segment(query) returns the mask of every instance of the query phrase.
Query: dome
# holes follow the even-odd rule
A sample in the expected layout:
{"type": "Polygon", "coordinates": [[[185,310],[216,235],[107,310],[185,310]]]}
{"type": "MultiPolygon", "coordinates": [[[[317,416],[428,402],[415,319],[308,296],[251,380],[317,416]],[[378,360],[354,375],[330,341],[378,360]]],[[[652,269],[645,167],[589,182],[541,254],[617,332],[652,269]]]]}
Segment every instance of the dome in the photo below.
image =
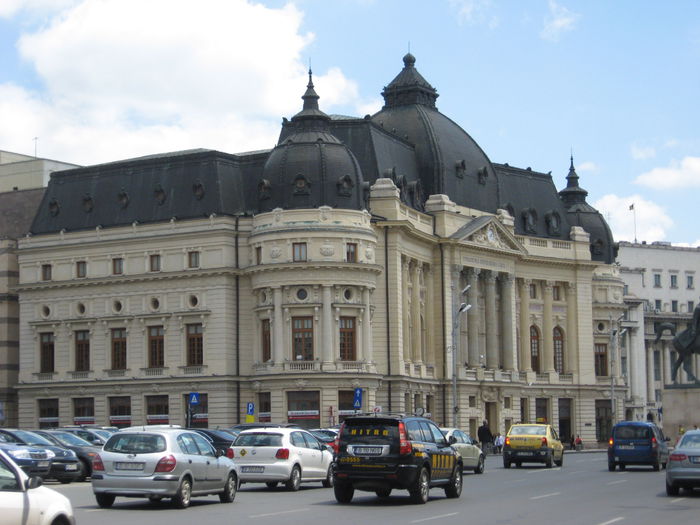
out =
{"type": "Polygon", "coordinates": [[[338,208],[365,209],[365,187],[360,166],[351,150],[331,133],[329,125],[330,117],[318,108],[318,96],[314,90],[311,71],[309,71],[309,81],[306,92],[303,97],[304,103],[303,109],[293,117],[290,122],[285,121],[281,140],[266,160],[258,186],[259,211],[268,211],[278,207],[286,209],[301,208],[313,208],[324,205],[338,208]]]}

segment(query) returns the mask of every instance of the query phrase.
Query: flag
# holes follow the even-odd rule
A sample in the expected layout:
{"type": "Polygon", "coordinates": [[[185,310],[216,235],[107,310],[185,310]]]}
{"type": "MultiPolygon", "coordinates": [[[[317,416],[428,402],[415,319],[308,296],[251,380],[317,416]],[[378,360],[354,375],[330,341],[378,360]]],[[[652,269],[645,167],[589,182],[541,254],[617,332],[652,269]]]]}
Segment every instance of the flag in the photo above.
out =
{"type": "Polygon", "coordinates": [[[632,203],[629,207],[630,212],[632,210],[634,210],[634,203],[632,203]]]}

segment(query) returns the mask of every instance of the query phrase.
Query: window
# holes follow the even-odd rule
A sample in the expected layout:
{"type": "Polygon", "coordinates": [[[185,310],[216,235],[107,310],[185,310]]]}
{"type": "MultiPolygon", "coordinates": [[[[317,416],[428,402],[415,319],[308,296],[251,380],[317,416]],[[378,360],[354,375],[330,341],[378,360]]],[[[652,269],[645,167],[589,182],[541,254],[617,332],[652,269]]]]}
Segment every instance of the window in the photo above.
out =
{"type": "Polygon", "coordinates": [[[256,264],[258,265],[262,264],[262,247],[257,247],[255,248],[255,252],[256,264]]]}
{"type": "Polygon", "coordinates": [[[537,297],[537,285],[533,283],[532,282],[529,286],[529,291],[531,300],[532,299],[536,299],[537,297]]]}
{"type": "Polygon", "coordinates": [[[74,424],[94,423],[94,398],[73,398],[73,406],[74,424]]]}
{"type": "Polygon", "coordinates": [[[671,303],[671,311],[674,312],[678,312],[678,301],[676,300],[672,300],[671,303]]]}
{"type": "Polygon", "coordinates": [[[109,397],[109,421],[111,425],[120,427],[131,426],[131,398],[128,396],[118,396],[116,397],[109,397]]]}
{"type": "Polygon", "coordinates": [[[259,392],[258,395],[258,420],[261,422],[271,422],[271,392],[259,392]]]}
{"type": "Polygon", "coordinates": [[[339,321],[340,325],[340,359],[346,361],[356,361],[356,323],[354,317],[340,317],[339,321]]]}
{"type": "Polygon", "coordinates": [[[660,311],[661,311],[662,307],[662,301],[657,299],[656,301],[655,299],[655,310],[660,311]]]}
{"type": "Polygon", "coordinates": [[[184,413],[188,415],[188,409],[191,418],[189,422],[186,421],[189,427],[196,428],[208,428],[208,393],[199,393],[199,403],[195,405],[191,405],[189,402],[190,393],[187,393],[183,395],[185,409],[184,413]]]}
{"type": "Polygon", "coordinates": [[[307,260],[307,247],[306,243],[293,243],[293,262],[303,262],[307,260]]]}
{"type": "Polygon", "coordinates": [[[688,301],[687,304],[687,309],[688,313],[692,313],[694,309],[694,302],[692,301],[688,301]]]}
{"type": "Polygon", "coordinates": [[[623,295],[629,295],[629,285],[625,284],[623,287],[623,295]]]}
{"type": "Polygon", "coordinates": [[[554,301],[560,301],[561,299],[561,291],[560,286],[556,285],[552,287],[552,296],[554,301]]]}
{"type": "Polygon", "coordinates": [[[687,284],[687,288],[689,289],[693,289],[694,287],[694,276],[692,275],[688,275],[686,276],[687,284]]]}
{"type": "Polygon", "coordinates": [[[156,395],[154,396],[146,396],[146,418],[148,424],[169,424],[169,400],[167,395],[156,395]]]}
{"type": "Polygon", "coordinates": [[[354,390],[338,390],[338,414],[339,418],[337,422],[342,423],[346,416],[354,414],[356,411],[354,407],[354,390]]]}
{"type": "Polygon", "coordinates": [[[677,288],[678,286],[678,276],[675,274],[671,274],[670,277],[670,284],[671,288],[677,288]]]}
{"type": "Polygon", "coordinates": [[[314,356],[313,341],[313,317],[292,317],[292,355],[294,360],[313,360],[314,356]]]}
{"type": "Polygon", "coordinates": [[[152,326],[148,328],[148,349],[149,353],[148,358],[148,368],[160,368],[164,366],[164,330],[163,326],[152,326]]]}
{"type": "Polygon", "coordinates": [[[558,327],[553,328],[553,339],[554,361],[554,367],[556,371],[560,374],[564,374],[564,336],[562,330],[558,327]]]}
{"type": "Polygon", "coordinates": [[[263,319],[261,322],[261,332],[262,354],[262,362],[267,362],[271,360],[271,340],[270,323],[270,319],[263,319]]]}
{"type": "Polygon", "coordinates": [[[346,246],[346,262],[357,262],[357,244],[355,243],[347,243],[346,246]]]}
{"type": "Polygon", "coordinates": [[[188,254],[188,267],[191,268],[199,268],[200,266],[200,252],[198,251],[189,251],[188,254]]]}
{"type": "Polygon", "coordinates": [[[161,270],[161,256],[158,254],[152,254],[149,258],[149,267],[151,272],[157,272],[161,270]]]}
{"type": "Polygon", "coordinates": [[[200,322],[196,324],[187,324],[187,366],[198,366],[203,364],[203,326],[200,322]]]}
{"type": "Polygon", "coordinates": [[[52,278],[52,265],[48,264],[43,264],[41,267],[41,279],[44,281],[50,281],[52,278]]]}
{"type": "Polygon", "coordinates": [[[530,327],[530,339],[531,361],[531,365],[532,369],[536,372],[540,372],[540,362],[539,358],[540,354],[540,342],[539,333],[536,327],[534,325],[530,327]]]}
{"type": "Polygon", "coordinates": [[[55,371],[54,364],[54,337],[53,333],[40,333],[40,373],[51,373],[55,371]]]}
{"type": "Polygon", "coordinates": [[[126,328],[117,328],[111,330],[111,368],[114,370],[126,370],[126,365],[127,344],[126,335],[126,328]]]}
{"type": "Polygon", "coordinates": [[[79,278],[85,278],[87,274],[87,265],[86,261],[77,261],[76,264],[76,277],[79,278]]]}
{"type": "Polygon", "coordinates": [[[75,371],[88,371],[90,368],[90,346],[89,331],[84,330],[74,332],[75,340],[75,371]]]}
{"type": "Polygon", "coordinates": [[[653,367],[654,381],[661,381],[661,355],[659,351],[653,351],[653,367]]]}
{"type": "Polygon", "coordinates": [[[595,372],[596,376],[607,376],[608,374],[607,344],[595,344],[594,357],[595,372]]]}
{"type": "Polygon", "coordinates": [[[115,275],[122,275],[123,273],[123,265],[124,261],[123,258],[113,258],[112,261],[112,274],[115,275]]]}
{"type": "Polygon", "coordinates": [[[661,287],[661,274],[655,273],[654,275],[653,273],[654,281],[654,287],[661,287]]]}
{"type": "Polygon", "coordinates": [[[59,401],[56,397],[52,399],[38,399],[39,419],[39,427],[43,429],[46,428],[51,428],[58,427],[59,419],[59,401]]]}

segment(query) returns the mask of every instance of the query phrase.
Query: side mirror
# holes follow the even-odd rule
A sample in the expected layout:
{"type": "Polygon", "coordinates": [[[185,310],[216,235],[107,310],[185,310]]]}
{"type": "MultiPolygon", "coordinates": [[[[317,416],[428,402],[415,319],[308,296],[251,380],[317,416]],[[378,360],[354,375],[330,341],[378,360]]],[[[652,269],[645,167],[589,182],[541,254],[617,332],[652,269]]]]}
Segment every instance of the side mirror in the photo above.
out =
{"type": "Polygon", "coordinates": [[[456,437],[454,436],[450,436],[449,440],[449,444],[451,445],[456,443],[457,441],[456,437]]]}
{"type": "Polygon", "coordinates": [[[104,445],[103,441],[99,439],[96,439],[91,442],[94,444],[94,445],[102,447],[104,445]]]}
{"type": "Polygon", "coordinates": [[[38,487],[42,486],[43,482],[42,478],[38,476],[32,476],[27,480],[26,485],[27,490],[32,489],[38,488],[38,487]]]}

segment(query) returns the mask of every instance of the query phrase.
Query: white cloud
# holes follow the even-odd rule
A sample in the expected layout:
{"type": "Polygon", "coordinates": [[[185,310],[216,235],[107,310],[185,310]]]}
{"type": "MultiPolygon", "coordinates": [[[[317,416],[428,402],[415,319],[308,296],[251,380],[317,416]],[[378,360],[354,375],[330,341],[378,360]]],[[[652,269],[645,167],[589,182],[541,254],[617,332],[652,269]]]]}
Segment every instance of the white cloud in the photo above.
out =
{"type": "Polygon", "coordinates": [[[669,166],[655,168],[638,176],[635,180],[635,183],[657,189],[668,189],[691,188],[700,187],[700,157],[694,157],[688,156],[683,158],[680,162],[675,160],[671,162],[669,166]]]}
{"type": "Polygon", "coordinates": [[[575,13],[557,3],[553,0],[549,0],[549,12],[544,21],[544,26],[540,34],[543,39],[555,42],[561,37],[562,33],[574,30],[577,21],[580,17],[579,13],[575,13]]]}
{"type": "Polygon", "coordinates": [[[586,161],[576,166],[576,168],[575,168],[577,172],[596,172],[598,171],[598,167],[594,162],[590,161],[586,161]]]}
{"type": "Polygon", "coordinates": [[[458,21],[460,25],[465,24],[469,25],[486,24],[491,29],[496,28],[499,24],[499,18],[491,13],[492,9],[492,0],[449,0],[450,5],[457,11],[458,21]]]}
{"type": "Polygon", "coordinates": [[[621,240],[634,241],[635,238],[649,242],[666,240],[666,231],[673,226],[673,220],[668,216],[663,208],[655,203],[645,199],[639,195],[635,195],[623,197],[612,194],[604,196],[592,205],[601,212],[608,222],[612,230],[615,240],[621,240]],[[634,210],[629,209],[634,204],[634,210]]]}
{"type": "Polygon", "coordinates": [[[652,146],[640,146],[636,144],[632,144],[630,147],[630,153],[633,159],[638,160],[644,160],[656,157],[656,149],[652,146]]]}
{"type": "Polygon", "coordinates": [[[36,12],[57,11],[66,7],[77,4],[79,0],[0,0],[0,18],[6,17],[9,18],[21,12],[36,12]]]}
{"type": "MultiPolygon", "coordinates": [[[[189,0],[85,0],[54,15],[33,34],[24,34],[17,45],[22,57],[35,68],[46,90],[33,93],[18,85],[0,84],[0,106],[4,121],[0,133],[3,148],[22,152],[32,148],[32,137],[39,136],[39,155],[84,164],[200,146],[232,152],[274,147],[279,132],[281,118],[299,112],[308,77],[302,54],[314,35],[300,32],[303,15],[292,3],[276,10],[245,0],[201,0],[195,5],[189,0]]],[[[332,67],[325,71],[316,71],[313,78],[323,111],[331,114],[337,105],[359,106],[357,85],[343,75],[342,70],[332,67]]]]}

